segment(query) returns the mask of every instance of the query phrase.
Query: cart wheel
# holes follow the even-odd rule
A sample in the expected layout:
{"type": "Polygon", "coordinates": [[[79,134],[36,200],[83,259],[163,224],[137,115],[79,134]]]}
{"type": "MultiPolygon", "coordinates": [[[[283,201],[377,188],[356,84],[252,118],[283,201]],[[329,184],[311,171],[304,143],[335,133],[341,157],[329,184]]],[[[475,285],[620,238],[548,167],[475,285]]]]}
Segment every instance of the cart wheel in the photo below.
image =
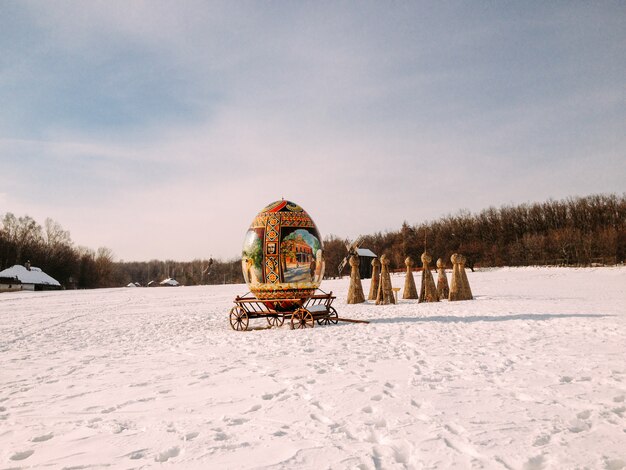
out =
{"type": "Polygon", "coordinates": [[[292,314],[291,323],[291,328],[294,329],[313,328],[315,323],[313,316],[310,312],[303,308],[299,308],[292,314]]]}
{"type": "Polygon", "coordinates": [[[279,327],[283,325],[284,323],[284,316],[280,315],[277,315],[273,316],[268,316],[266,317],[268,324],[272,327],[279,327]]]}
{"type": "Polygon", "coordinates": [[[328,315],[321,318],[317,320],[318,324],[323,325],[327,325],[331,323],[336,324],[338,323],[338,315],[336,311],[333,307],[329,307],[328,315]]]}
{"type": "Polygon", "coordinates": [[[316,320],[319,326],[320,325],[327,325],[331,322],[330,321],[328,316],[324,316],[324,317],[319,318],[316,320]]]}
{"type": "Polygon", "coordinates": [[[338,322],[338,314],[334,307],[330,307],[329,310],[328,321],[333,324],[337,324],[338,322]]]}
{"type": "Polygon", "coordinates": [[[248,316],[245,310],[242,307],[236,306],[231,309],[229,317],[231,328],[237,331],[243,331],[247,330],[249,322],[248,316]]]}

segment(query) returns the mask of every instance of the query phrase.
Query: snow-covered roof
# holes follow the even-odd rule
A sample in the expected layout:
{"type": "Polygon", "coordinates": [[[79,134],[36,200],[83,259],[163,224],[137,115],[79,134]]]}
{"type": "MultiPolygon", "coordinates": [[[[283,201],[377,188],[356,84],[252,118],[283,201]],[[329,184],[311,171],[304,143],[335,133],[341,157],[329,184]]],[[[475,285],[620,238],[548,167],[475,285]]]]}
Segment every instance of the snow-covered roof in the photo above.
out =
{"type": "Polygon", "coordinates": [[[174,286],[178,286],[179,284],[177,281],[171,278],[169,278],[160,282],[160,285],[174,286]]]}
{"type": "Polygon", "coordinates": [[[134,283],[130,282],[130,283],[125,286],[127,287],[136,287],[138,286],[134,283]]]}
{"type": "Polygon", "coordinates": [[[370,250],[366,248],[358,248],[357,251],[359,256],[369,257],[373,257],[375,258],[378,256],[375,254],[370,250]]]}
{"type": "Polygon", "coordinates": [[[13,277],[19,279],[24,284],[47,285],[60,286],[59,282],[45,273],[39,268],[35,267],[31,267],[30,270],[21,265],[15,265],[0,272],[0,277],[13,277]]]}

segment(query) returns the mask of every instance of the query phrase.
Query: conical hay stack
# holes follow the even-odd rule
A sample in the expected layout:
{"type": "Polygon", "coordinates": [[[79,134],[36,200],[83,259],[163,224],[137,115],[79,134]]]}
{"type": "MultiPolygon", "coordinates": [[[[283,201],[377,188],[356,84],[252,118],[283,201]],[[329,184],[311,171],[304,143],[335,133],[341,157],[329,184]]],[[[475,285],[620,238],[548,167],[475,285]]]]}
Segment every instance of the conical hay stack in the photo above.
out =
{"type": "Polygon", "coordinates": [[[432,257],[426,252],[422,254],[421,259],[423,264],[422,279],[420,293],[419,303],[426,302],[438,302],[439,298],[437,293],[437,289],[431,272],[430,271],[429,263],[432,261],[432,257]]]}
{"type": "Polygon", "coordinates": [[[464,268],[466,260],[464,256],[456,253],[451,256],[451,260],[453,264],[452,278],[450,287],[449,300],[451,301],[466,300],[470,300],[473,298],[464,268]]]}
{"type": "Polygon", "coordinates": [[[352,255],[349,261],[351,268],[350,284],[347,299],[347,304],[354,304],[363,303],[365,299],[361,281],[359,271],[359,267],[360,261],[358,255],[352,255]]]}
{"type": "Polygon", "coordinates": [[[445,271],[445,266],[443,261],[440,257],[437,261],[438,274],[437,285],[437,292],[440,299],[448,299],[450,289],[445,271]]]}
{"type": "Polygon", "coordinates": [[[416,287],[412,270],[414,263],[411,257],[407,257],[405,260],[405,264],[407,268],[406,272],[404,288],[403,295],[403,299],[418,299],[418,293],[416,287]]]}
{"type": "Polygon", "coordinates": [[[389,271],[389,265],[390,261],[387,259],[386,255],[381,255],[381,261],[382,269],[380,282],[376,301],[376,305],[380,305],[395,304],[395,298],[393,294],[390,274],[389,271]]]}
{"type": "Polygon", "coordinates": [[[466,300],[472,300],[473,296],[467,275],[466,268],[465,270],[466,257],[462,255],[459,261],[459,270],[461,274],[463,281],[464,297],[465,295],[466,300]]]}
{"type": "Polygon", "coordinates": [[[371,263],[372,267],[372,274],[368,300],[376,300],[379,288],[380,280],[380,270],[381,264],[378,258],[374,258],[371,263]]]}

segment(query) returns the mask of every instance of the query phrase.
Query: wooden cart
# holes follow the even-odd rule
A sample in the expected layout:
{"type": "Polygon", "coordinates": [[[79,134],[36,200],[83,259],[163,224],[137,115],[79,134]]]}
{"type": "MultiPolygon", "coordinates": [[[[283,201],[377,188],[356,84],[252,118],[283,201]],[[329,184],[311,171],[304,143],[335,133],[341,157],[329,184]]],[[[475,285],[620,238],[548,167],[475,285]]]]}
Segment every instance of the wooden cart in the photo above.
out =
{"type": "Polygon", "coordinates": [[[336,324],[339,320],[338,315],[332,304],[336,297],[331,293],[326,293],[318,289],[319,292],[305,300],[299,299],[280,299],[280,303],[298,305],[292,310],[278,311],[270,307],[274,301],[263,301],[250,294],[246,294],[242,297],[238,296],[234,301],[235,305],[231,310],[229,316],[230,326],[237,331],[248,331],[250,319],[265,318],[270,327],[278,327],[283,325],[285,320],[289,320],[292,329],[313,328],[316,322],[320,325],[336,324]]]}

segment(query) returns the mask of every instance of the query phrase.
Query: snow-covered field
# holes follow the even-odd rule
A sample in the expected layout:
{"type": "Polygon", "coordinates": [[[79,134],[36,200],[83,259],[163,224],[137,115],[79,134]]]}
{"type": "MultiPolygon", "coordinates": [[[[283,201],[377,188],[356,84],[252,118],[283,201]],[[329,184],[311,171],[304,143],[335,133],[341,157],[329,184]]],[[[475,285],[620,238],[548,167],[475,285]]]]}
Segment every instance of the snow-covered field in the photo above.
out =
{"type": "MultiPolygon", "coordinates": [[[[247,292],[245,286],[225,286],[20,293],[0,294],[0,467],[91,468],[139,468],[165,465],[180,468],[372,468],[618,469],[626,467],[626,267],[581,269],[533,268],[487,270],[468,274],[476,300],[427,304],[401,300],[398,306],[345,305],[348,279],[323,282],[322,289],[337,292],[336,307],[342,317],[372,320],[369,325],[345,323],[292,332],[288,327],[235,333],[228,324],[227,315],[235,295],[247,292]]],[[[404,276],[396,276],[393,284],[402,287],[404,276]]],[[[253,325],[264,326],[266,320],[256,320],[253,325]]]]}

